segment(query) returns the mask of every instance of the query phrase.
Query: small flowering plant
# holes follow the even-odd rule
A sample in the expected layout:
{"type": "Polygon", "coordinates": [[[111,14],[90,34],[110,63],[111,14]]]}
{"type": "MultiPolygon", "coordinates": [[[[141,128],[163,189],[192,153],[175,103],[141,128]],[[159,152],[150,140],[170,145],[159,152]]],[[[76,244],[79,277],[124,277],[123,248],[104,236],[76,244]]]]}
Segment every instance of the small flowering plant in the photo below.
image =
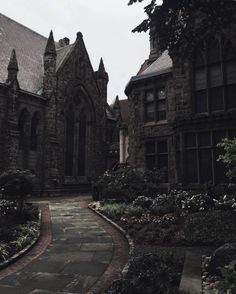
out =
{"type": "Polygon", "coordinates": [[[235,193],[231,195],[226,195],[226,194],[222,196],[218,199],[213,199],[214,203],[214,207],[217,209],[224,210],[231,210],[236,211],[236,193],[235,193]]]}
{"type": "Polygon", "coordinates": [[[206,193],[196,193],[192,191],[178,190],[172,190],[171,193],[172,195],[175,199],[176,205],[181,209],[188,212],[195,212],[208,210],[212,205],[212,201],[210,196],[206,193]]]}

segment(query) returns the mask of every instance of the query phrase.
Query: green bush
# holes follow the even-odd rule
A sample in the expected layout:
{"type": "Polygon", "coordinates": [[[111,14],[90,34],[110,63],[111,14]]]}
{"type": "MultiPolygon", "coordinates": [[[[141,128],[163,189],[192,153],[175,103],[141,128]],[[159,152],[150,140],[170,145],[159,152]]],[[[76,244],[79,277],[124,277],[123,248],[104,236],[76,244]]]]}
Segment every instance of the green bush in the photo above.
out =
{"type": "Polygon", "coordinates": [[[222,140],[223,141],[216,146],[220,147],[224,149],[224,154],[219,156],[218,161],[222,161],[228,170],[226,174],[230,180],[235,180],[236,178],[236,138],[232,139],[233,140],[227,139],[226,138],[222,140]]]}
{"type": "Polygon", "coordinates": [[[136,217],[141,217],[142,215],[145,211],[145,209],[140,206],[134,206],[131,204],[129,205],[127,205],[127,207],[125,211],[125,215],[126,214],[131,217],[133,216],[136,217]]]}
{"type": "Polygon", "coordinates": [[[145,293],[147,294],[162,293],[171,294],[176,293],[180,293],[178,289],[182,270],[183,262],[183,258],[178,258],[172,253],[162,253],[161,255],[153,253],[145,254],[135,257],[131,260],[129,271],[125,277],[115,281],[110,288],[107,293],[110,294],[141,294],[145,293]]]}
{"type": "Polygon", "coordinates": [[[215,210],[217,211],[201,212],[195,213],[187,216],[184,225],[184,236],[187,244],[195,245],[199,244],[204,245],[220,246],[224,243],[236,242],[236,216],[235,212],[231,211],[219,211],[215,210]]]}
{"type": "Polygon", "coordinates": [[[146,196],[153,197],[157,194],[159,187],[163,177],[158,171],[144,171],[133,168],[129,166],[123,166],[115,171],[107,171],[101,176],[98,179],[94,184],[94,190],[98,190],[100,195],[100,199],[114,198],[130,202],[134,200],[138,195],[142,195],[146,196]]]}
{"type": "Polygon", "coordinates": [[[27,195],[31,194],[33,189],[35,177],[30,171],[26,170],[9,170],[5,172],[3,172],[0,176],[0,185],[1,193],[3,198],[6,199],[17,202],[17,210],[20,215],[22,212],[24,202],[27,195]]]}

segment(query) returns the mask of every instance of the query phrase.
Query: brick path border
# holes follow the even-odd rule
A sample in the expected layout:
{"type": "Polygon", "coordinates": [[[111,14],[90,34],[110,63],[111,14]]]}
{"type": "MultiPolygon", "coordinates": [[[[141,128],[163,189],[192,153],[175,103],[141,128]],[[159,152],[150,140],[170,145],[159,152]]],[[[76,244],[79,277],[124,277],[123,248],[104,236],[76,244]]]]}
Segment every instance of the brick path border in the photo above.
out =
{"type": "Polygon", "coordinates": [[[39,207],[41,211],[41,223],[40,236],[38,240],[31,250],[22,257],[17,261],[10,265],[6,268],[0,270],[0,280],[22,269],[35,259],[39,257],[46,249],[51,242],[52,238],[51,220],[50,215],[49,204],[47,203],[38,203],[39,207]]]}
{"type": "Polygon", "coordinates": [[[109,234],[110,234],[113,240],[114,248],[112,259],[109,265],[103,274],[98,280],[85,294],[100,294],[105,292],[109,287],[113,281],[121,277],[123,269],[127,264],[129,257],[129,245],[127,240],[119,230],[111,225],[110,223],[105,220],[99,215],[92,210],[88,208],[89,201],[81,201],[80,206],[85,209],[89,210],[93,217],[104,230],[109,234]]]}

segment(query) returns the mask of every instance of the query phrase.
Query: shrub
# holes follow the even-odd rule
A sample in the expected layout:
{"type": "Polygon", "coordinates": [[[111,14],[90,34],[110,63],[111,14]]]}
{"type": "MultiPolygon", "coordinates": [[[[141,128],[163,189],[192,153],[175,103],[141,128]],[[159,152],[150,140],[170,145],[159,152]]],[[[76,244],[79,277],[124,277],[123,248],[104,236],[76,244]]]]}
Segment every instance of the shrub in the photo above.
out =
{"type": "Polygon", "coordinates": [[[191,191],[177,190],[173,190],[172,189],[171,194],[174,198],[177,206],[183,210],[183,211],[192,212],[190,213],[201,211],[205,211],[213,207],[213,201],[211,197],[206,193],[198,193],[191,191]]]}
{"type": "Polygon", "coordinates": [[[172,253],[167,253],[160,255],[153,253],[147,253],[140,256],[134,257],[131,261],[129,270],[125,278],[118,280],[116,280],[108,291],[109,294],[141,294],[145,293],[149,294],[158,293],[179,293],[178,289],[182,268],[183,260],[175,257],[172,253]]]}
{"type": "Polygon", "coordinates": [[[187,244],[192,244],[210,245],[217,246],[226,243],[236,242],[236,216],[235,212],[231,211],[219,211],[215,210],[217,211],[200,212],[192,214],[187,216],[184,225],[184,236],[187,244]]]}
{"type": "Polygon", "coordinates": [[[16,201],[12,201],[4,199],[0,199],[0,217],[7,217],[11,215],[15,215],[17,208],[16,201]]]}
{"type": "Polygon", "coordinates": [[[140,206],[134,206],[131,204],[132,205],[127,205],[125,212],[125,214],[128,214],[131,218],[132,216],[137,217],[141,217],[142,215],[145,211],[145,209],[140,206]]]}
{"type": "Polygon", "coordinates": [[[168,213],[174,213],[172,212],[176,211],[176,207],[175,200],[172,195],[163,194],[156,196],[153,200],[153,202],[151,206],[150,207],[150,211],[152,214],[161,216],[168,213]]]}
{"type": "Polygon", "coordinates": [[[133,206],[140,206],[145,209],[149,209],[153,202],[153,199],[145,196],[138,196],[132,203],[133,206]]]}
{"type": "Polygon", "coordinates": [[[133,168],[129,166],[122,166],[114,172],[110,170],[105,172],[104,175],[100,176],[93,186],[96,191],[98,190],[101,198],[105,199],[108,198],[115,198],[130,202],[134,200],[138,195],[142,195],[152,197],[156,195],[162,178],[162,175],[157,171],[143,171],[133,168]]]}
{"type": "Polygon", "coordinates": [[[223,141],[216,146],[221,147],[223,148],[225,153],[224,154],[219,156],[218,161],[222,161],[225,165],[228,170],[226,174],[230,180],[236,179],[236,138],[232,139],[233,140],[227,139],[226,138],[222,140],[223,141]]]}
{"type": "Polygon", "coordinates": [[[21,214],[23,207],[24,201],[27,195],[31,194],[33,189],[35,177],[34,176],[30,171],[26,170],[23,171],[19,170],[8,170],[10,171],[3,172],[0,176],[0,187],[2,195],[3,198],[15,201],[17,202],[17,210],[19,214],[21,214]]]}

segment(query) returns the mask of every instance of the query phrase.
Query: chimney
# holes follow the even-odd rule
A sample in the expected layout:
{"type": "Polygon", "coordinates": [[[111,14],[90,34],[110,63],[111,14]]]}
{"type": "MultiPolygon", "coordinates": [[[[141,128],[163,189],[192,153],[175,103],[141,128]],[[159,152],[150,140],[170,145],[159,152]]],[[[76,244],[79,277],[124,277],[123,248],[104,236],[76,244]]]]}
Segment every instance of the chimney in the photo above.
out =
{"type": "Polygon", "coordinates": [[[69,38],[65,37],[64,38],[59,40],[59,47],[61,48],[69,45],[70,43],[70,42],[69,38]]]}

